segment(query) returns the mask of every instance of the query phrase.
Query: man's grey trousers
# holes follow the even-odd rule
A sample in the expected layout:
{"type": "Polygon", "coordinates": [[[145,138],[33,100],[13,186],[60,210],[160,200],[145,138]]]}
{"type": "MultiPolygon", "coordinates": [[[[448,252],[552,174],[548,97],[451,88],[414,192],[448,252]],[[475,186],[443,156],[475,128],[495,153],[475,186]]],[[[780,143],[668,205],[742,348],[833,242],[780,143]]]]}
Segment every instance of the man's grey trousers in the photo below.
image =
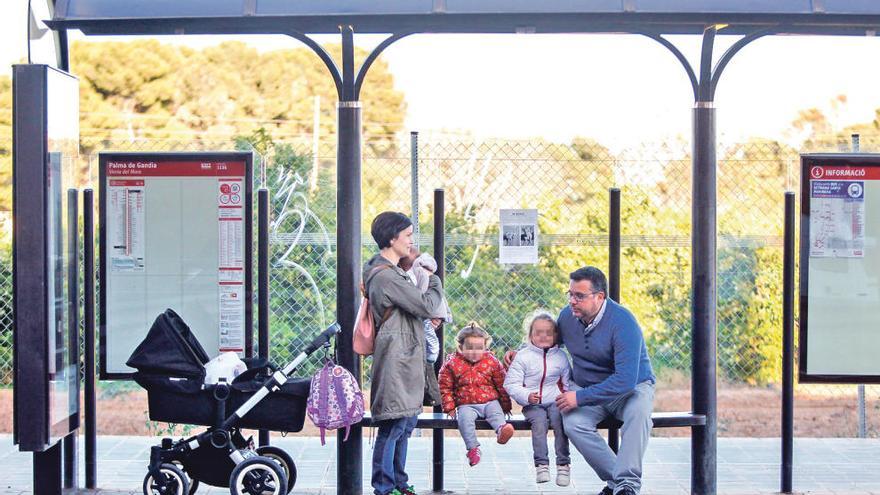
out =
{"type": "MultiPolygon", "coordinates": [[[[638,384],[632,392],[604,405],[583,406],[563,414],[565,432],[569,439],[597,474],[615,493],[625,486],[630,486],[637,494],[641,487],[642,463],[653,425],[651,419],[654,397],[654,385],[649,380],[638,384]],[[597,430],[597,425],[608,416],[615,417],[623,422],[618,453],[614,453],[597,430]]],[[[572,390],[579,390],[578,386],[572,383],[572,390]]]]}

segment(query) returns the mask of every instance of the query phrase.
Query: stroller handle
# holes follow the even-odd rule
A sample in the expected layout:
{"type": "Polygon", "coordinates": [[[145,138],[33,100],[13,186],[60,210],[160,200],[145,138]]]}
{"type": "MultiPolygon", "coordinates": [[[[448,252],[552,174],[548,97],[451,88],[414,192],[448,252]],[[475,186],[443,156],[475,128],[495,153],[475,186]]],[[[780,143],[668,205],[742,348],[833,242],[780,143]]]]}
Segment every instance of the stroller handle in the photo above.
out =
{"type": "Polygon", "coordinates": [[[341,328],[339,324],[334,322],[311,342],[306,347],[303,352],[307,355],[311,354],[316,350],[328,343],[333,337],[341,331],[341,328]]]}

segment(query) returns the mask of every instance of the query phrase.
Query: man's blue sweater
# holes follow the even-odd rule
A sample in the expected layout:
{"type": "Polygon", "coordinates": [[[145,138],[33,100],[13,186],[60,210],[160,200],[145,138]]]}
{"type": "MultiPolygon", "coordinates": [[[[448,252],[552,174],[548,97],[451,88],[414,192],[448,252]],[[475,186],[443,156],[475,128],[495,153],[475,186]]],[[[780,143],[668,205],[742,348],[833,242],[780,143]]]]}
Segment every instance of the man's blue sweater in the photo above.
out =
{"type": "Polygon", "coordinates": [[[562,310],[557,321],[564,345],[572,357],[573,365],[573,379],[582,389],[577,392],[577,402],[579,406],[606,404],[632,391],[638,383],[646,381],[656,382],[646,348],[642,332],[635,318],[630,311],[610,299],[606,299],[605,313],[594,328],[590,332],[585,332],[587,325],[574,316],[569,305],[562,310]]]}

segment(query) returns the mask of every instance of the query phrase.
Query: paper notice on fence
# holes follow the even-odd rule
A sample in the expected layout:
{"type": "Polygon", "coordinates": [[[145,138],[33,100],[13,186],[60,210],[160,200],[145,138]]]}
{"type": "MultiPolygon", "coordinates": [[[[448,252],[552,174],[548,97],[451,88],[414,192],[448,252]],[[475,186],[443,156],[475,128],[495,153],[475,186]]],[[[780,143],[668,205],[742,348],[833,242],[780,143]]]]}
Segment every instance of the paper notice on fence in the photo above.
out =
{"type": "Polygon", "coordinates": [[[499,247],[499,263],[504,264],[534,264],[538,262],[538,227],[537,223],[538,213],[536,209],[500,209],[499,247]]]}
{"type": "Polygon", "coordinates": [[[143,272],[145,268],[144,256],[145,252],[145,210],[144,206],[145,186],[144,180],[118,179],[109,180],[107,207],[107,246],[110,262],[110,270],[114,272],[143,272]]]}
{"type": "Polygon", "coordinates": [[[810,257],[841,257],[845,258],[864,257],[865,231],[865,190],[863,181],[812,180],[810,187],[810,257]]]}

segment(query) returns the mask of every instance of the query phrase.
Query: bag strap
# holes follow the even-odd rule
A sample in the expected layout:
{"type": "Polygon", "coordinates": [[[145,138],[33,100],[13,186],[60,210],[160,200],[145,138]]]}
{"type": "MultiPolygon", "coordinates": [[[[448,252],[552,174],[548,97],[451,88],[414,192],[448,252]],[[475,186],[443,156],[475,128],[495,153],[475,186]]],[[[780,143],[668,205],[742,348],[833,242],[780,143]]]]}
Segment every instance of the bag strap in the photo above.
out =
{"type": "Polygon", "coordinates": [[[342,374],[333,376],[333,383],[334,391],[336,395],[336,399],[339,406],[341,417],[345,426],[345,435],[342,442],[347,441],[349,437],[351,421],[353,416],[351,409],[346,409],[346,401],[342,374]]]}
{"type": "Polygon", "coordinates": [[[366,286],[378,272],[384,269],[390,268],[393,266],[389,264],[383,264],[373,268],[368,274],[365,280],[361,280],[360,289],[363,297],[367,299],[366,286]]]}

